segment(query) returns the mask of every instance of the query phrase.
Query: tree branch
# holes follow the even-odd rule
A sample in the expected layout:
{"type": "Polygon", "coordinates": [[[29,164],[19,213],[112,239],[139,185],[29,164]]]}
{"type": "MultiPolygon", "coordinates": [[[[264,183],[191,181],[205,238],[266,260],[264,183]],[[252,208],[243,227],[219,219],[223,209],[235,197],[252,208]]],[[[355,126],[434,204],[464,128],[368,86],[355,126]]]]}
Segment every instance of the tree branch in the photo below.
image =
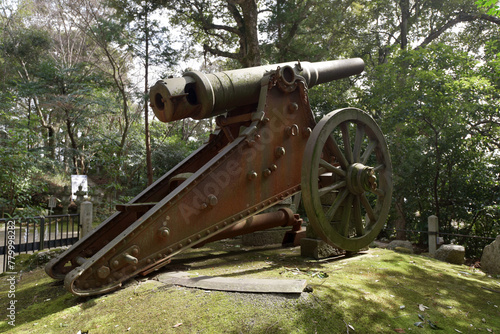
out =
{"type": "Polygon", "coordinates": [[[464,22],[469,22],[477,20],[484,20],[500,25],[500,18],[485,14],[469,13],[461,12],[454,18],[447,22],[435,31],[431,32],[429,36],[427,36],[421,44],[414,49],[418,49],[426,46],[439,37],[446,31],[459,23],[464,22]]]}
{"type": "Polygon", "coordinates": [[[241,56],[239,53],[234,53],[228,52],[213,48],[206,44],[203,45],[204,51],[212,53],[214,55],[228,58],[238,60],[242,57],[241,56]]]}

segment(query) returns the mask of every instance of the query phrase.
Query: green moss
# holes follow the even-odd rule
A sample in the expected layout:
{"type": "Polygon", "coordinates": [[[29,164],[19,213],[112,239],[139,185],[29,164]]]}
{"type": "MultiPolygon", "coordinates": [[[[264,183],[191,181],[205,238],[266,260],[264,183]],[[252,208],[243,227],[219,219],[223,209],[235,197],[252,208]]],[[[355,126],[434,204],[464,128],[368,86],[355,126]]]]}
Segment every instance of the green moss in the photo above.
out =
{"type": "MultiPolygon", "coordinates": [[[[143,333],[152,332],[173,333],[345,333],[349,324],[359,333],[392,333],[397,328],[418,330],[413,324],[420,321],[419,314],[425,321],[425,333],[429,328],[428,320],[449,332],[461,331],[465,332],[500,328],[500,294],[500,281],[465,266],[450,265],[430,258],[377,249],[349,258],[325,261],[319,261],[301,258],[299,248],[273,248],[247,249],[232,243],[222,242],[189,252],[176,259],[165,269],[188,270],[191,276],[206,275],[226,277],[306,279],[314,292],[291,296],[207,291],[164,285],[152,279],[130,280],[123,289],[110,294],[93,298],[78,298],[65,291],[63,286],[47,277],[41,269],[23,274],[17,286],[18,305],[23,305],[16,315],[16,327],[12,328],[4,321],[0,323],[0,332],[27,333],[75,333],[80,330],[92,333],[115,333],[120,332],[143,333]],[[424,304],[423,312],[418,306],[424,304]]],[[[2,303],[7,300],[6,292],[0,292],[2,303]]]]}

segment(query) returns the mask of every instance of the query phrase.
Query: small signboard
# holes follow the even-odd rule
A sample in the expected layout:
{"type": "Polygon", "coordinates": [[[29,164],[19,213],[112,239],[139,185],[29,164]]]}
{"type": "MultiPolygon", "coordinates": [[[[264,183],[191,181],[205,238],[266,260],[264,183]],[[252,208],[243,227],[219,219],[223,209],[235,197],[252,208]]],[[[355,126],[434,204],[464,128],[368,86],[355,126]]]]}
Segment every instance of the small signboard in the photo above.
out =
{"type": "Polygon", "coordinates": [[[48,207],[52,209],[56,207],[56,197],[54,196],[50,196],[49,199],[48,203],[48,207]]]}
{"type": "Polygon", "coordinates": [[[57,199],[54,195],[50,196],[48,201],[48,205],[50,212],[50,214],[52,214],[57,204],[57,199]]]}

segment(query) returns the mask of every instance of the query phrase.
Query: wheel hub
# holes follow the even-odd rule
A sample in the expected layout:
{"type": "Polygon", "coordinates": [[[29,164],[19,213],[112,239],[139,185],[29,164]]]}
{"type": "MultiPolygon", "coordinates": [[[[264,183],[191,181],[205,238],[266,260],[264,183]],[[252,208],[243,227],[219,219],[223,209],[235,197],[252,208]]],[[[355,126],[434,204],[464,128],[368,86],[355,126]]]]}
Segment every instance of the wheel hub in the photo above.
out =
{"type": "Polygon", "coordinates": [[[348,167],[347,176],[346,180],[349,191],[354,194],[361,194],[367,191],[373,191],[377,189],[377,180],[374,169],[373,167],[366,166],[360,163],[354,163],[348,167]]]}

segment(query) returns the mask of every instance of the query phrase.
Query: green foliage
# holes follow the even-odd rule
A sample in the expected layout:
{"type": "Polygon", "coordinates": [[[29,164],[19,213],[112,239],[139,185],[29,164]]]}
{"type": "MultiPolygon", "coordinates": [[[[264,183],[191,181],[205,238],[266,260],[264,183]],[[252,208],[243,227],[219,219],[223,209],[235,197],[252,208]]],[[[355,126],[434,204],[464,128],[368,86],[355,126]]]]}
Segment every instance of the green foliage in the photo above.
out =
{"type": "Polygon", "coordinates": [[[193,142],[183,141],[181,137],[177,136],[168,137],[163,143],[156,145],[153,151],[152,156],[153,167],[156,175],[160,176],[164,174],[174,167],[189,155],[197,145],[193,142]]]}
{"type": "Polygon", "coordinates": [[[0,216],[4,214],[8,216],[31,216],[41,214],[39,203],[33,202],[33,196],[46,191],[46,185],[41,180],[40,175],[43,173],[40,162],[34,152],[27,149],[28,144],[26,138],[28,138],[27,131],[7,129],[1,136],[0,143],[0,216]],[[26,209],[15,214],[15,209],[19,207],[26,209]]]}
{"type": "MultiPolygon", "coordinates": [[[[393,161],[395,186],[394,199],[402,205],[407,228],[420,230],[425,227],[427,216],[434,214],[438,216],[441,228],[448,232],[457,232],[465,226],[469,228],[475,213],[498,202],[498,196],[495,191],[498,187],[498,144],[500,137],[498,126],[498,92],[489,75],[482,75],[485,64],[479,64],[466,53],[445,45],[438,45],[412,51],[401,51],[394,54],[389,62],[376,68],[372,75],[378,79],[371,81],[369,93],[363,101],[368,110],[378,110],[379,120],[388,140],[393,161]]],[[[477,226],[476,233],[482,235],[487,232],[477,226]]]]}
{"type": "Polygon", "coordinates": [[[33,28],[21,28],[21,29],[13,31],[3,41],[1,49],[4,54],[15,58],[19,61],[31,62],[29,65],[36,66],[41,57],[50,49],[52,42],[49,33],[44,30],[33,28]]]}
{"type": "Polygon", "coordinates": [[[311,108],[317,120],[321,119],[322,116],[334,110],[350,106],[357,104],[357,97],[356,78],[345,78],[345,79],[333,81],[331,82],[313,87],[309,92],[309,97],[311,108]]]}
{"type": "Polygon", "coordinates": [[[479,0],[475,2],[478,6],[478,7],[487,9],[488,11],[486,12],[490,15],[496,16],[500,16],[500,7],[497,0],[479,0]]]}
{"type": "MultiPolygon", "coordinates": [[[[475,238],[455,236],[446,237],[447,240],[454,239],[456,243],[464,246],[466,250],[466,257],[478,259],[481,257],[483,248],[491,243],[500,233],[500,209],[500,205],[496,204],[489,206],[486,206],[480,210],[471,215],[469,223],[463,225],[458,228],[457,234],[469,236],[479,236],[484,238],[475,238]]],[[[497,196],[495,203],[499,203],[500,196],[497,196]]],[[[498,195],[498,186],[495,190],[498,195]]]]}
{"type": "Polygon", "coordinates": [[[165,6],[163,1],[155,1],[151,2],[137,1],[108,0],[110,7],[116,10],[113,20],[107,20],[107,24],[114,27],[115,34],[111,41],[115,41],[124,46],[128,46],[135,55],[144,60],[148,57],[148,62],[152,65],[158,65],[167,64],[170,66],[176,63],[177,54],[173,49],[171,45],[171,34],[169,34],[168,28],[164,21],[156,19],[159,16],[163,18],[166,14],[160,10],[165,6]],[[147,55],[145,46],[148,43],[147,55]]]}

